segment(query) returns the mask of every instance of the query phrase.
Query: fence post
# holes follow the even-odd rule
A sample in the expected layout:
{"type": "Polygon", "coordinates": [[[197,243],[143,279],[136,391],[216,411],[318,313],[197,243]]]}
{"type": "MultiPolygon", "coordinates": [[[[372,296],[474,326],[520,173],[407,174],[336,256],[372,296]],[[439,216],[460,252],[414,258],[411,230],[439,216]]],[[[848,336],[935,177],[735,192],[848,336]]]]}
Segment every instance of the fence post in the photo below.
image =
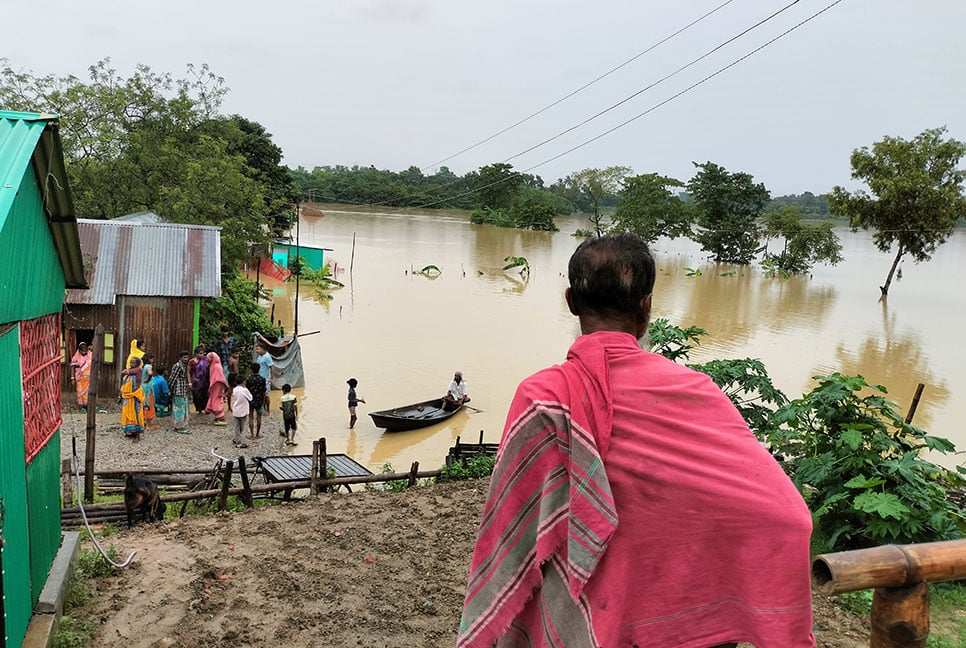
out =
{"type": "MultiPolygon", "coordinates": [[[[327,464],[327,454],[326,439],[323,437],[318,440],[319,454],[318,469],[319,479],[324,480],[328,479],[327,464]]],[[[332,490],[330,486],[329,488],[330,492],[332,490]]]]}
{"type": "Polygon", "coordinates": [[[874,590],[873,600],[870,617],[870,648],[924,648],[929,634],[929,612],[930,598],[928,585],[923,581],[907,587],[879,587],[874,590]]]}
{"type": "Polygon", "coordinates": [[[234,464],[233,460],[230,460],[225,463],[224,477],[221,486],[221,492],[219,496],[218,507],[218,511],[225,511],[227,508],[227,500],[234,464]]]}
{"type": "Polygon", "coordinates": [[[413,462],[410,469],[407,487],[408,489],[416,484],[419,462],[413,462]]]}
{"type": "Polygon", "coordinates": [[[240,474],[243,490],[241,497],[244,504],[247,508],[253,508],[254,506],[250,483],[246,468],[244,456],[238,456],[238,469],[240,474]]]}
{"type": "Polygon", "coordinates": [[[312,450],[312,462],[310,478],[310,494],[315,496],[318,492],[318,488],[317,485],[318,475],[319,441],[313,441],[312,450]]]}

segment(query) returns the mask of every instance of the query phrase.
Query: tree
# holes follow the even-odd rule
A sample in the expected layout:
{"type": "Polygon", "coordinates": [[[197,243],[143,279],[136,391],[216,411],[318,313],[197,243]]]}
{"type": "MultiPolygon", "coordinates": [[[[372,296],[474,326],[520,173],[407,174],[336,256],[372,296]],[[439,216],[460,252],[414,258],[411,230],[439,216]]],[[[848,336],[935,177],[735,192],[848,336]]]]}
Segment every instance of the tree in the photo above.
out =
{"type": "Polygon", "coordinates": [[[508,209],[512,207],[519,197],[525,179],[518,173],[513,171],[512,165],[504,163],[494,163],[480,168],[474,187],[479,205],[484,208],[495,209],[508,209]]]}
{"type": "Polygon", "coordinates": [[[854,231],[859,228],[875,230],[873,240],[878,249],[885,253],[895,249],[895,256],[885,282],[880,288],[882,297],[887,296],[895,271],[904,255],[910,254],[916,263],[929,260],[937,247],[946,241],[952,232],[957,220],[966,214],[966,201],[963,194],[963,184],[966,172],[957,168],[966,151],[966,144],[952,138],[944,139],[945,128],[927,129],[911,140],[887,136],[873,145],[871,151],[866,147],[854,150],[851,156],[851,178],[864,181],[871,193],[861,190],[850,192],[839,186],[834,188],[829,200],[832,213],[847,216],[854,231]]]}
{"type": "Polygon", "coordinates": [[[814,263],[823,261],[834,265],[842,261],[841,245],[833,229],[834,223],[829,220],[814,224],[804,222],[801,211],[798,207],[784,207],[778,210],[767,212],[764,217],[764,231],[766,242],[763,264],[784,273],[797,274],[807,272],[814,263]],[[767,248],[769,238],[783,238],[783,247],[779,253],[770,253],[767,248]]]}
{"type": "Polygon", "coordinates": [[[62,118],[60,124],[65,144],[65,161],[78,214],[89,217],[110,218],[134,211],[153,210],[167,221],[221,226],[223,271],[231,274],[248,255],[252,245],[263,245],[268,241],[268,215],[289,203],[295,194],[286,168],[280,166],[281,152],[261,125],[236,115],[228,118],[216,114],[227,89],[223,80],[206,67],[188,67],[187,77],[179,80],[140,64],[129,78],[122,77],[106,59],[90,67],[88,83],[73,77],[38,77],[12,70],[4,59],[0,77],[0,104],[19,109],[58,113],[62,118]]]}
{"type": "Polygon", "coordinates": [[[590,220],[598,237],[604,233],[603,217],[600,211],[602,203],[609,197],[616,197],[623,179],[633,172],[629,167],[619,166],[613,166],[600,169],[585,169],[570,176],[572,182],[576,191],[586,197],[591,210],[590,220]]]}
{"type": "Polygon", "coordinates": [[[684,187],[683,183],[678,180],[653,173],[624,178],[621,192],[621,201],[617,207],[611,229],[619,231],[627,231],[638,235],[650,243],[662,236],[673,238],[691,233],[690,227],[693,216],[693,209],[670,191],[670,187],[684,187]]]}
{"type": "Polygon", "coordinates": [[[757,221],[765,203],[769,200],[769,193],[762,183],[755,184],[750,174],[738,172],[730,173],[722,167],[710,162],[702,164],[693,163],[699,170],[687,186],[697,209],[697,222],[703,229],[692,236],[701,245],[703,250],[711,253],[715,261],[743,264],[750,263],[759,246],[759,231],[757,221]]]}
{"type": "Polygon", "coordinates": [[[517,228],[545,231],[558,231],[553,218],[557,213],[554,196],[547,192],[527,187],[523,192],[523,196],[512,210],[517,228]]]}

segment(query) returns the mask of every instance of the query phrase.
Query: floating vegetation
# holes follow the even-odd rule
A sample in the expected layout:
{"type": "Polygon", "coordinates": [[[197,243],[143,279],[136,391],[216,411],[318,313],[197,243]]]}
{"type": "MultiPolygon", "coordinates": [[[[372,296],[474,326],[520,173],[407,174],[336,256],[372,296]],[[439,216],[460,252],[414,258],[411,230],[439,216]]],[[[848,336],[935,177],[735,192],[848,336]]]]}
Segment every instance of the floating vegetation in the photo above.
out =
{"type": "Polygon", "coordinates": [[[724,272],[719,274],[720,277],[726,277],[735,276],[737,273],[737,271],[727,271],[729,272],[724,272]]]}
{"type": "Polygon", "coordinates": [[[501,269],[505,271],[517,268],[520,268],[519,273],[522,277],[528,277],[530,273],[530,268],[528,260],[524,257],[507,256],[503,261],[507,264],[501,269]]]}
{"type": "Polygon", "coordinates": [[[685,268],[686,272],[686,276],[690,276],[699,277],[702,275],[702,271],[700,269],[687,267],[689,268],[685,268]]]}
{"type": "Polygon", "coordinates": [[[418,271],[414,271],[414,274],[418,274],[427,277],[433,278],[437,277],[441,275],[441,270],[438,266],[430,264],[424,267],[418,271]]]}

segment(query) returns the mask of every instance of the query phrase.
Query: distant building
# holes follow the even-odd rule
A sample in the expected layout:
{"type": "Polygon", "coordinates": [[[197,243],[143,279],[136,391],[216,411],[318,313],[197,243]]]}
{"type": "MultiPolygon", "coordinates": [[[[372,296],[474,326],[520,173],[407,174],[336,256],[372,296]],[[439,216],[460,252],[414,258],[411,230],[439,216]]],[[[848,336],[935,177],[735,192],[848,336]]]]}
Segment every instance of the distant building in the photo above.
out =
{"type": "Polygon", "coordinates": [[[64,321],[66,347],[73,350],[79,342],[92,342],[96,325],[104,325],[103,360],[98,378],[97,392],[107,397],[115,396],[119,387],[119,378],[133,338],[144,342],[147,352],[154,354],[157,362],[170,366],[177,358],[180,350],[193,348],[199,341],[200,298],[221,296],[220,227],[152,222],[151,212],[110,220],[78,219],[78,227],[84,263],[88,265],[89,289],[69,291],[65,300],[64,321]]]}
{"type": "Polygon", "coordinates": [[[0,387],[0,573],[0,630],[4,631],[2,645],[20,646],[61,541],[60,504],[61,350],[61,314],[65,289],[86,287],[76,221],[65,169],[56,116],[0,111],[0,250],[0,387]]]}

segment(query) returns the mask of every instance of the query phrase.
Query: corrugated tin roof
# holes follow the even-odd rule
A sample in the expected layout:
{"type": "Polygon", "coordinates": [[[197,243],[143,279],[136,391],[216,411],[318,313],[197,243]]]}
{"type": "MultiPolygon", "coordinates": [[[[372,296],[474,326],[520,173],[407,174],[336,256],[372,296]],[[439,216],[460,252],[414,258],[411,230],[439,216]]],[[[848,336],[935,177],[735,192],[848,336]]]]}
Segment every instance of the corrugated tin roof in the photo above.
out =
{"type": "Polygon", "coordinates": [[[74,211],[65,169],[57,116],[52,115],[7,111],[0,111],[0,219],[5,218],[11,208],[28,163],[31,163],[41,190],[51,235],[60,260],[68,287],[86,287],[74,211]]]}
{"type": "Polygon", "coordinates": [[[161,223],[156,224],[105,220],[79,219],[78,226],[83,256],[93,266],[89,274],[90,290],[70,290],[65,301],[69,304],[115,304],[116,295],[168,297],[216,297],[221,295],[220,227],[161,223]]]}
{"type": "Polygon", "coordinates": [[[163,222],[163,219],[155,212],[148,210],[133,213],[111,219],[114,221],[155,224],[163,222]]]}

